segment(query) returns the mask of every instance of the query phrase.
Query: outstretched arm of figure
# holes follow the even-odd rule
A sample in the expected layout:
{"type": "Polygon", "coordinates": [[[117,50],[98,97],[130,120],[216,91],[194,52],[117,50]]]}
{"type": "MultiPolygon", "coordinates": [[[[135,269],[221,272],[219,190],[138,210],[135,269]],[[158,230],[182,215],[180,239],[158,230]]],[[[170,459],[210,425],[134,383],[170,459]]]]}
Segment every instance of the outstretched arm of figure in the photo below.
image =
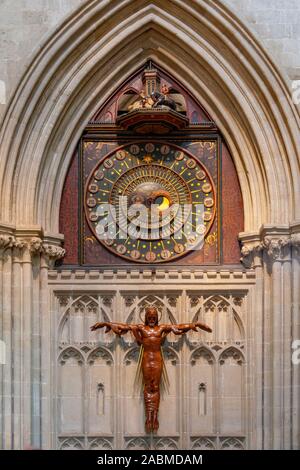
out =
{"type": "Polygon", "coordinates": [[[194,322],[196,323],[178,324],[174,325],[174,327],[178,332],[172,331],[176,334],[182,334],[191,330],[196,331],[197,331],[197,328],[201,329],[208,332],[212,332],[212,329],[207,325],[203,323],[199,322],[194,322]]]}
{"type": "Polygon", "coordinates": [[[98,322],[91,326],[91,331],[94,331],[100,328],[106,327],[105,333],[106,331],[106,333],[112,330],[115,334],[119,335],[122,335],[126,333],[131,330],[132,326],[127,324],[114,322],[98,322]]]}
{"type": "Polygon", "coordinates": [[[143,340],[143,338],[140,330],[138,325],[131,325],[131,330],[138,344],[141,345],[143,340]]]}
{"type": "Polygon", "coordinates": [[[194,322],[196,323],[179,324],[169,325],[162,325],[162,332],[165,336],[166,335],[171,332],[175,334],[176,335],[181,335],[191,330],[196,331],[197,331],[197,328],[201,329],[208,332],[212,332],[212,329],[207,325],[203,323],[199,322],[194,322]]]}

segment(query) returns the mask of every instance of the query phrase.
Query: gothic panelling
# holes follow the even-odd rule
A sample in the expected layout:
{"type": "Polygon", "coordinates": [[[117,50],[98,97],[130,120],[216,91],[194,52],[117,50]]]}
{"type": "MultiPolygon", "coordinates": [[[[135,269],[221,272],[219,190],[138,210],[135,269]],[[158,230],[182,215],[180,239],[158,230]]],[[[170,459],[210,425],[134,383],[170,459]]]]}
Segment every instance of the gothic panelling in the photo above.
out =
{"type": "Polygon", "coordinates": [[[60,349],[70,344],[75,344],[81,348],[90,348],[99,340],[107,344],[115,340],[112,336],[105,336],[104,332],[100,331],[99,336],[89,330],[90,325],[98,321],[111,321],[112,301],[112,297],[108,295],[102,296],[94,295],[81,295],[69,296],[63,293],[59,298],[62,313],[60,318],[58,334],[60,349]]]}
{"type": "Polygon", "coordinates": [[[244,439],[229,437],[231,438],[226,438],[220,439],[220,449],[223,450],[243,450],[245,447],[244,443],[244,439]]]}
{"type": "Polygon", "coordinates": [[[59,439],[60,445],[59,449],[62,450],[83,450],[84,448],[83,439],[73,438],[69,438],[65,439],[59,439]]]}
{"type": "Polygon", "coordinates": [[[94,439],[89,439],[88,442],[89,446],[88,448],[92,450],[111,450],[113,449],[112,444],[112,440],[110,439],[96,438],[94,439]]]}
{"type": "Polygon", "coordinates": [[[137,437],[139,438],[125,439],[125,448],[129,450],[148,450],[151,448],[150,445],[150,439],[148,438],[143,438],[137,437]]]}
{"type": "Polygon", "coordinates": [[[87,432],[97,434],[105,430],[105,434],[113,434],[113,428],[113,383],[112,366],[113,362],[111,354],[104,348],[99,347],[92,351],[87,358],[87,377],[88,419],[87,426],[88,424],[87,432]]]}
{"type": "Polygon", "coordinates": [[[193,321],[202,321],[209,324],[213,330],[212,334],[202,331],[200,335],[193,332],[188,333],[188,337],[191,343],[195,344],[201,340],[210,343],[218,344],[224,346],[228,344],[238,344],[242,346],[245,336],[244,327],[242,322],[242,318],[239,314],[243,315],[242,303],[243,299],[243,295],[218,295],[197,296],[191,293],[190,301],[187,307],[192,315],[193,321]]]}
{"type": "Polygon", "coordinates": [[[57,308],[56,319],[56,346],[58,361],[53,373],[56,378],[54,393],[56,400],[56,433],[58,447],[64,449],[74,448],[95,449],[125,448],[132,449],[172,449],[181,448],[200,449],[241,448],[246,446],[246,423],[249,406],[245,384],[247,373],[247,295],[246,290],[210,292],[175,290],[169,287],[155,293],[129,290],[123,285],[106,293],[97,291],[82,292],[82,285],[78,284],[78,289],[56,291],[54,298],[57,308]],[[213,335],[203,331],[189,333],[182,337],[169,335],[163,346],[164,357],[169,385],[161,385],[160,426],[157,435],[146,435],[144,425],[144,407],[142,383],[137,373],[140,350],[130,332],[118,339],[113,333],[106,334],[101,330],[91,333],[90,326],[97,321],[114,320],[131,323],[140,323],[144,321],[144,308],[154,304],[159,311],[160,323],[181,323],[201,320],[213,327],[213,335]]]}
{"type": "Polygon", "coordinates": [[[178,443],[178,438],[172,438],[164,437],[160,438],[151,436],[151,437],[142,438],[138,437],[130,439],[125,439],[125,448],[129,450],[147,450],[151,449],[156,450],[175,450],[179,448],[178,443]]]}
{"type": "Polygon", "coordinates": [[[213,434],[215,430],[215,411],[216,367],[214,355],[209,348],[202,346],[194,351],[191,357],[189,370],[190,382],[190,397],[189,402],[190,430],[192,435],[203,434],[213,434]]]}
{"type": "Polygon", "coordinates": [[[58,296],[57,340],[58,362],[55,374],[57,378],[57,431],[61,448],[111,448],[113,442],[94,438],[100,435],[113,436],[114,430],[114,380],[113,371],[114,359],[113,352],[115,339],[112,335],[104,337],[103,331],[98,338],[90,330],[90,326],[97,321],[111,320],[113,297],[106,294],[102,296],[98,294],[72,294],[64,293],[58,296]],[[75,435],[79,438],[75,441],[70,438],[75,435]],[[69,433],[70,439],[66,439],[69,433]]]}
{"type": "Polygon", "coordinates": [[[243,438],[227,437],[217,437],[213,438],[209,436],[210,437],[203,437],[192,439],[192,449],[195,450],[241,450],[245,449],[245,441],[243,438]]]}
{"type": "Polygon", "coordinates": [[[61,433],[75,433],[79,434],[83,433],[84,405],[84,359],[80,352],[76,349],[68,346],[61,354],[59,358],[59,387],[58,396],[59,418],[60,425],[59,429],[61,433]]]}
{"type": "Polygon", "coordinates": [[[215,440],[214,438],[210,438],[202,437],[200,438],[192,439],[192,447],[190,447],[194,450],[215,450],[216,448],[215,440]]]}
{"type": "Polygon", "coordinates": [[[247,405],[246,394],[244,389],[245,371],[245,361],[244,356],[246,347],[244,322],[246,314],[244,306],[245,302],[244,294],[234,294],[196,295],[192,292],[187,299],[187,307],[193,316],[193,321],[203,321],[211,326],[214,331],[211,335],[205,332],[198,334],[190,331],[187,335],[189,346],[192,351],[190,359],[190,398],[189,402],[190,414],[190,431],[193,436],[202,433],[219,435],[229,433],[243,435],[245,424],[244,411],[247,405]]]}
{"type": "Polygon", "coordinates": [[[243,433],[243,409],[245,405],[244,381],[243,366],[244,361],[242,353],[238,349],[231,347],[222,352],[222,353],[219,357],[219,379],[220,415],[220,431],[223,433],[243,433]]]}

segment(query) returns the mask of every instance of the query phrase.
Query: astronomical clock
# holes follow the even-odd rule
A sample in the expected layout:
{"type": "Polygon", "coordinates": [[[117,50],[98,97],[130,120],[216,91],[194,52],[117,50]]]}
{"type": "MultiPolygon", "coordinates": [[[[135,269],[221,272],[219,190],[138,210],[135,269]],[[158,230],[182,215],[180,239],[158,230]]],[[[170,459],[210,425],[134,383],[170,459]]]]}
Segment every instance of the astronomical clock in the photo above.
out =
{"type": "Polygon", "coordinates": [[[114,254],[127,260],[143,263],[156,263],[173,260],[184,255],[191,249],[195,249],[209,232],[215,216],[216,208],[216,194],[213,180],[206,167],[189,152],[181,147],[167,142],[151,140],[126,144],[107,154],[95,167],[88,178],[85,195],[85,214],[88,225],[95,238],[114,254]]]}
{"type": "Polygon", "coordinates": [[[79,143],[66,179],[61,210],[61,231],[66,234],[67,254],[63,263],[87,266],[152,265],[163,263],[181,265],[237,263],[239,252],[236,234],[242,229],[242,206],[240,190],[232,161],[226,146],[215,124],[197,101],[178,83],[153,63],[148,63],[118,89],[115,95],[96,112],[87,127],[79,143]]]}

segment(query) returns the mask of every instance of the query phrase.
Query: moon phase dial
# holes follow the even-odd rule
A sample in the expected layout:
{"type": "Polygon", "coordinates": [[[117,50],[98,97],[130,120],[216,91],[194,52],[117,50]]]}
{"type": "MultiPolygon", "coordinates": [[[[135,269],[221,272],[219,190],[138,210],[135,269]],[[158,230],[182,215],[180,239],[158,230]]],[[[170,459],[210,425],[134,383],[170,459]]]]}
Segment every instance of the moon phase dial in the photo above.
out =
{"type": "Polygon", "coordinates": [[[185,149],[169,143],[139,142],[132,144],[127,144],[108,154],[98,163],[88,178],[85,193],[85,212],[88,223],[94,235],[104,246],[115,254],[134,262],[151,264],[170,261],[184,255],[191,250],[201,248],[204,239],[213,223],[216,210],[216,196],[213,181],[204,165],[185,149]]]}

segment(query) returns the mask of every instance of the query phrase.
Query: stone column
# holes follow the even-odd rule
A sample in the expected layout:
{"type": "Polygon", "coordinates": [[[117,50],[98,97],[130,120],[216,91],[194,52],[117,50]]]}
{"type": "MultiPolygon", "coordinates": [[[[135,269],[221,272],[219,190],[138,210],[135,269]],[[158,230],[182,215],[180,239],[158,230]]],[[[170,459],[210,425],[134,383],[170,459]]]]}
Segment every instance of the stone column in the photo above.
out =
{"type": "Polygon", "coordinates": [[[54,338],[51,335],[51,323],[48,286],[48,270],[53,268],[56,260],[61,258],[65,255],[65,250],[58,246],[50,243],[44,243],[43,249],[40,260],[40,300],[39,304],[40,308],[40,339],[42,346],[40,349],[41,356],[40,371],[41,387],[40,391],[41,395],[41,414],[42,418],[41,423],[41,447],[44,449],[51,449],[52,446],[50,430],[52,425],[52,420],[51,407],[52,401],[51,384],[49,379],[52,365],[52,354],[55,354],[53,347],[54,338]]]}
{"type": "Polygon", "coordinates": [[[251,449],[264,448],[264,434],[265,418],[264,414],[265,404],[264,402],[265,396],[262,389],[264,382],[265,371],[264,370],[264,361],[263,359],[265,351],[264,325],[265,321],[264,300],[264,287],[265,285],[263,259],[263,251],[259,236],[254,236],[251,233],[250,237],[243,236],[243,244],[241,252],[242,256],[241,260],[247,268],[251,268],[255,270],[255,276],[256,280],[255,291],[253,297],[252,320],[253,342],[252,343],[253,352],[252,357],[252,368],[255,368],[254,386],[256,399],[254,405],[254,415],[253,419],[254,425],[254,435],[250,444],[251,449]]]}
{"type": "Polygon", "coordinates": [[[256,331],[256,344],[257,348],[255,369],[258,373],[255,399],[257,414],[257,425],[262,427],[262,432],[257,428],[257,448],[272,449],[290,449],[294,446],[299,446],[299,401],[298,397],[299,389],[299,372],[292,364],[292,339],[299,339],[299,260],[294,256],[293,239],[290,226],[263,226],[258,234],[241,234],[243,262],[249,267],[253,267],[256,271],[257,284],[255,290],[255,321],[258,327],[256,331]],[[255,262],[255,252],[259,252],[261,261],[255,262]],[[260,346],[262,338],[262,352],[260,346]],[[262,414],[258,411],[262,408],[262,414]]]}
{"type": "MultiPolygon", "coordinates": [[[[41,448],[41,359],[40,317],[40,260],[43,250],[43,242],[41,238],[35,237],[30,240],[28,244],[28,248],[30,252],[30,280],[32,294],[30,299],[31,303],[31,317],[30,346],[31,379],[30,382],[30,413],[31,417],[30,440],[30,445],[34,448],[41,448]]],[[[25,279],[28,279],[27,274],[25,279]]]]}
{"type": "Polygon", "coordinates": [[[32,302],[33,291],[32,274],[32,267],[30,246],[30,242],[27,243],[23,253],[22,262],[22,285],[21,308],[21,326],[22,330],[21,337],[21,386],[22,390],[21,411],[23,419],[22,432],[23,436],[22,443],[24,448],[29,448],[32,444],[31,436],[32,428],[31,426],[32,422],[31,404],[32,367],[31,356],[33,352],[32,347],[32,332],[33,320],[32,311],[33,307],[32,302]]]}
{"type": "MultiPolygon", "coordinates": [[[[2,314],[0,324],[0,339],[6,343],[6,364],[1,366],[1,390],[0,399],[1,421],[1,447],[7,449],[42,448],[42,400],[45,383],[49,388],[50,367],[50,346],[49,341],[43,341],[42,334],[49,339],[50,332],[49,319],[47,277],[48,268],[53,266],[54,261],[64,255],[64,250],[60,248],[61,238],[44,236],[41,230],[35,227],[19,230],[11,229],[11,233],[0,226],[0,306],[2,314]],[[45,354],[49,360],[45,362],[45,354]],[[47,368],[47,378],[44,377],[47,368]]],[[[51,399],[49,390],[47,388],[47,401],[51,399]]],[[[50,414],[48,410],[48,419],[50,414]]]]}
{"type": "Polygon", "coordinates": [[[1,449],[11,448],[12,444],[11,413],[12,415],[12,395],[11,386],[12,382],[11,378],[12,370],[11,365],[12,353],[11,340],[12,324],[11,295],[6,296],[6,292],[11,292],[11,251],[14,241],[14,237],[10,234],[6,234],[0,233],[0,340],[4,342],[5,358],[2,358],[5,363],[0,365],[0,388],[1,386],[0,399],[1,429],[1,449]]]}
{"type": "Polygon", "coordinates": [[[291,288],[292,284],[291,273],[291,264],[290,241],[289,237],[277,237],[265,236],[263,240],[263,244],[265,251],[265,259],[271,279],[271,308],[272,340],[271,354],[272,372],[272,449],[289,449],[291,446],[291,403],[290,399],[292,391],[291,385],[291,288]]]}
{"type": "Polygon", "coordinates": [[[295,355],[296,362],[292,362],[292,417],[291,415],[292,425],[291,427],[292,431],[292,449],[300,449],[300,351],[299,353],[300,347],[300,225],[295,225],[292,229],[292,292],[292,349],[291,353],[295,355]]]}
{"type": "Polygon", "coordinates": [[[15,240],[12,256],[12,296],[13,328],[12,334],[13,356],[12,360],[13,372],[13,382],[12,387],[14,399],[14,412],[12,417],[13,439],[12,449],[21,449],[23,445],[22,441],[23,431],[22,397],[23,390],[22,375],[22,291],[22,265],[23,251],[25,248],[25,242],[15,240]]]}

